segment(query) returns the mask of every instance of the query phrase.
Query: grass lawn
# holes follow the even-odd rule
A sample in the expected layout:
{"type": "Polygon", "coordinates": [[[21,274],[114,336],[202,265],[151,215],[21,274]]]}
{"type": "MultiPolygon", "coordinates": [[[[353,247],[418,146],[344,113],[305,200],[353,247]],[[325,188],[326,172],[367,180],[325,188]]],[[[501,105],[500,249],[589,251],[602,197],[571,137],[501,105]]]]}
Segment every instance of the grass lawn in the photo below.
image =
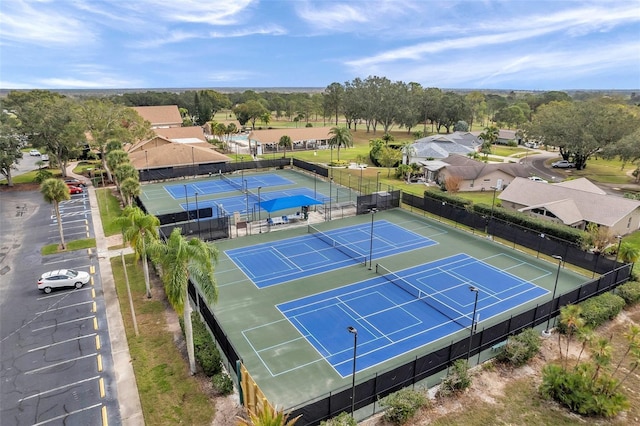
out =
{"type": "Polygon", "coordinates": [[[118,198],[112,194],[112,189],[107,188],[96,189],[96,195],[99,203],[100,214],[105,236],[110,236],[118,234],[123,231],[113,223],[114,219],[119,216],[120,216],[121,212],[120,202],[118,198]]]}
{"type": "Polygon", "coordinates": [[[173,333],[168,330],[165,312],[164,294],[160,284],[154,286],[153,292],[154,296],[150,299],[146,299],[143,271],[139,262],[135,263],[133,254],[125,256],[125,260],[139,333],[136,337],[134,332],[132,316],[127,297],[127,289],[121,257],[112,258],[111,262],[121,311],[125,326],[128,344],[142,406],[145,424],[152,425],[210,425],[215,415],[215,407],[211,399],[204,393],[196,379],[189,372],[188,363],[178,349],[173,338],[173,333]]]}
{"type": "Polygon", "coordinates": [[[69,252],[77,250],[86,249],[96,247],[96,243],[95,238],[88,238],[86,239],[82,239],[70,241],[66,241],[66,250],[59,250],[59,244],[50,244],[43,247],[41,251],[41,255],[48,255],[63,252],[69,252]]]}

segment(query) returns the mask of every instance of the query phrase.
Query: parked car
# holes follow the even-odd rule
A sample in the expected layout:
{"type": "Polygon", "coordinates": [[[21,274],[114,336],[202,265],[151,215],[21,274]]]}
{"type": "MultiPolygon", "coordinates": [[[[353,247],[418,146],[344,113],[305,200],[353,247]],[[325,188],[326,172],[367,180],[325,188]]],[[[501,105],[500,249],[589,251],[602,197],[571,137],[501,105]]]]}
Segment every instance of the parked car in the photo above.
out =
{"type": "Polygon", "coordinates": [[[44,161],[49,161],[49,155],[47,154],[42,154],[41,156],[41,160],[44,161]]]}
{"type": "Polygon", "coordinates": [[[570,162],[566,160],[561,160],[559,161],[553,162],[552,165],[553,168],[573,168],[575,167],[575,163],[570,162]]]}
{"type": "Polygon", "coordinates": [[[74,178],[65,178],[64,180],[67,185],[77,186],[81,187],[85,187],[86,185],[84,182],[78,179],[74,178]]]}
{"type": "Polygon", "coordinates": [[[78,289],[89,282],[90,278],[90,274],[86,272],[69,269],[61,269],[59,270],[55,270],[43,273],[37,283],[38,289],[46,293],[50,293],[54,288],[73,287],[78,289]]]}
{"type": "Polygon", "coordinates": [[[32,156],[41,156],[41,154],[38,150],[34,149],[33,149],[29,151],[29,155],[32,156]]]}
{"type": "Polygon", "coordinates": [[[81,187],[70,185],[68,185],[68,187],[70,194],[79,194],[83,193],[83,189],[81,187]]]}
{"type": "Polygon", "coordinates": [[[548,183],[548,181],[537,176],[532,176],[528,178],[530,179],[529,180],[537,182],[548,183]]]}

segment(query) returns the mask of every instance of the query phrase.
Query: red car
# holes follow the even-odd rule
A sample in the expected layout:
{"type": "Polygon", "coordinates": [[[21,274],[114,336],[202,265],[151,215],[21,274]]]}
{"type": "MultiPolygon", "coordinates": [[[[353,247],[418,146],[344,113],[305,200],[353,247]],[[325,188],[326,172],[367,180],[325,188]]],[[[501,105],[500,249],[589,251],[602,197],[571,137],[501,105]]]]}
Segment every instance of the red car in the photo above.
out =
{"type": "Polygon", "coordinates": [[[68,188],[70,192],[70,194],[79,194],[83,193],[83,189],[81,187],[70,185],[68,185],[68,188]]]}

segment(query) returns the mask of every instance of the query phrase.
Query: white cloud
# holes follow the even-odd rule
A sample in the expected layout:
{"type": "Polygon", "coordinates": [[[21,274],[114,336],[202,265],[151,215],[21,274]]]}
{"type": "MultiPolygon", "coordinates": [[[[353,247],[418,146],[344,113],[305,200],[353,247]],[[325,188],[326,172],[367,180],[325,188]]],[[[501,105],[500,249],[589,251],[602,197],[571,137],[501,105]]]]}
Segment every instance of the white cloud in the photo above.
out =
{"type": "Polygon", "coordinates": [[[206,1],[198,0],[139,0],[134,2],[129,2],[128,7],[135,9],[140,13],[143,13],[153,20],[154,17],[162,20],[165,24],[168,23],[184,22],[189,23],[198,23],[210,25],[232,25],[242,21],[244,12],[253,4],[257,2],[256,0],[236,0],[232,1],[222,0],[210,0],[206,1]]]}

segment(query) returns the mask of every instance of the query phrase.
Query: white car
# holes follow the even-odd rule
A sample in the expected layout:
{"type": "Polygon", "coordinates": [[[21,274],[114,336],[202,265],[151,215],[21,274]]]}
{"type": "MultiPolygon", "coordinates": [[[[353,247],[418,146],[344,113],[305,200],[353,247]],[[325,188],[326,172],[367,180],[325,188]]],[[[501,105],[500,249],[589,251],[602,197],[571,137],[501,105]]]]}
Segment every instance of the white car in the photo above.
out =
{"type": "Polygon", "coordinates": [[[79,289],[90,281],[90,274],[86,272],[69,269],[61,269],[43,273],[37,283],[38,289],[46,293],[51,293],[53,288],[72,287],[79,289]]]}
{"type": "Polygon", "coordinates": [[[533,176],[529,177],[529,180],[537,182],[548,183],[548,181],[541,178],[537,176],[533,176]]]}
{"type": "Polygon", "coordinates": [[[32,156],[41,156],[41,154],[38,150],[34,149],[33,149],[29,151],[29,155],[32,156]]]}

